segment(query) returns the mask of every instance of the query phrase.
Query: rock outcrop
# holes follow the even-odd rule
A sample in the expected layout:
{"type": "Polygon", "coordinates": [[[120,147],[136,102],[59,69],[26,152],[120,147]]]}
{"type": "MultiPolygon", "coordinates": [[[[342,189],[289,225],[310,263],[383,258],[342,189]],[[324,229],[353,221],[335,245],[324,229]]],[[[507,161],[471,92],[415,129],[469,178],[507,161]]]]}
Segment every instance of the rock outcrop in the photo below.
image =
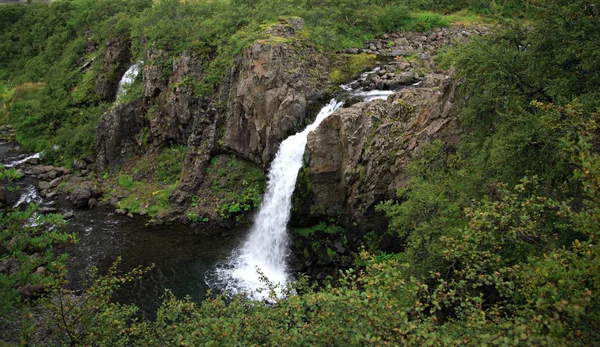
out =
{"type": "Polygon", "coordinates": [[[97,152],[96,167],[96,171],[103,171],[119,163],[125,159],[124,155],[139,152],[142,148],[142,140],[139,135],[144,128],[147,128],[147,121],[145,117],[146,107],[143,100],[139,100],[123,104],[117,106],[102,116],[97,129],[96,152],[97,152]]]}
{"type": "Polygon", "coordinates": [[[280,143],[288,136],[302,128],[309,112],[319,100],[320,91],[328,87],[330,80],[325,72],[328,61],[312,47],[305,44],[295,37],[295,33],[303,27],[303,21],[298,18],[293,18],[284,23],[277,24],[268,29],[269,38],[256,42],[242,54],[236,57],[234,63],[216,97],[220,101],[207,105],[205,110],[195,115],[193,129],[188,139],[189,154],[186,159],[180,182],[170,201],[180,205],[188,201],[201,184],[211,157],[217,152],[230,152],[247,159],[266,169],[276,152],[280,143]],[[211,104],[219,104],[224,106],[219,108],[211,104]]]}
{"type": "Polygon", "coordinates": [[[381,200],[394,198],[397,190],[406,184],[405,168],[410,159],[418,153],[423,145],[438,137],[451,146],[459,141],[461,130],[453,98],[457,85],[449,76],[433,74],[429,76],[420,88],[406,88],[392,95],[385,101],[380,100],[367,103],[359,103],[337,111],[328,118],[314,131],[309,134],[305,158],[308,178],[310,182],[310,191],[306,195],[310,201],[313,214],[324,216],[334,216],[342,212],[353,221],[361,220],[381,200]]]}
{"type": "Polygon", "coordinates": [[[131,40],[115,39],[111,39],[106,44],[106,48],[103,67],[98,77],[96,85],[96,92],[102,101],[111,102],[115,100],[117,94],[119,82],[131,63],[131,52],[130,48],[131,44],[131,40]]]}
{"type": "MultiPolygon", "coordinates": [[[[311,101],[322,90],[326,88],[328,77],[325,73],[327,62],[313,47],[307,46],[293,39],[283,40],[268,39],[254,43],[243,55],[237,57],[231,70],[224,94],[227,102],[223,143],[225,148],[240,154],[265,168],[273,158],[280,144],[285,138],[301,129],[304,124],[311,101]],[[321,76],[318,70],[314,67],[321,67],[321,76]]],[[[293,37],[296,30],[301,30],[305,22],[297,18],[289,21],[287,25],[277,24],[267,31],[272,35],[288,38],[293,37]]]]}

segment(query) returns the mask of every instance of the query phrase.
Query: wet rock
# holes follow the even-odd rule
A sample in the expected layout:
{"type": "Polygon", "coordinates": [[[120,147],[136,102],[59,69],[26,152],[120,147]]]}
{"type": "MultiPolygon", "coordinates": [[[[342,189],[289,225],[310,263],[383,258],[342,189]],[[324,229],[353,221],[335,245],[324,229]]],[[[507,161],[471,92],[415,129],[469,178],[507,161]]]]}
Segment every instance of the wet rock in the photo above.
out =
{"type": "Polygon", "coordinates": [[[48,214],[57,213],[60,211],[56,208],[52,207],[42,207],[40,210],[41,213],[44,214],[48,214]]]}
{"type": "Polygon", "coordinates": [[[88,206],[88,202],[91,198],[92,194],[90,186],[81,184],[83,185],[76,186],[69,196],[69,200],[71,201],[74,206],[82,208],[88,206]]]}
{"type": "Polygon", "coordinates": [[[39,165],[40,163],[40,159],[38,158],[31,158],[24,162],[27,164],[34,165],[39,165]]]}
{"type": "Polygon", "coordinates": [[[219,226],[226,229],[231,229],[235,226],[235,222],[233,219],[229,218],[230,219],[224,219],[219,222],[219,226]]]}

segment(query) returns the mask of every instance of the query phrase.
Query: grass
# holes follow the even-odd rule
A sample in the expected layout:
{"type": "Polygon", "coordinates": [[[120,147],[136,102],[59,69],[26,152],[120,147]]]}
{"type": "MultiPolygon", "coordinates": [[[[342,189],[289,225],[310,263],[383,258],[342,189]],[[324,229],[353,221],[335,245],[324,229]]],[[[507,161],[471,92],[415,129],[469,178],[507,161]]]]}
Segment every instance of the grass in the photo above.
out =
{"type": "Polygon", "coordinates": [[[187,146],[175,146],[169,148],[165,148],[161,152],[140,156],[131,157],[120,169],[116,174],[111,175],[106,172],[103,183],[106,201],[121,197],[117,203],[119,208],[132,213],[140,213],[143,209],[153,218],[165,216],[170,211],[169,198],[176,187],[182,167],[183,160],[187,152],[187,146]]]}

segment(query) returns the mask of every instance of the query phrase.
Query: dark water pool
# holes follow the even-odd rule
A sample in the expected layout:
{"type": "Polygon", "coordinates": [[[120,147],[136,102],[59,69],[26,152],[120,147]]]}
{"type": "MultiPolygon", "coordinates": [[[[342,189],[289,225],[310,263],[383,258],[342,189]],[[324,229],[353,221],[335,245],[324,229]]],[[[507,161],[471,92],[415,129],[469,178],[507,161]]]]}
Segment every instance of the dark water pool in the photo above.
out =
{"type": "MultiPolygon", "coordinates": [[[[128,271],[140,265],[144,266],[155,265],[143,278],[117,292],[116,298],[119,302],[136,304],[145,316],[152,317],[160,305],[166,288],[180,298],[188,296],[197,301],[204,299],[208,289],[205,276],[215,269],[217,263],[226,259],[231,255],[234,248],[241,244],[247,233],[247,229],[218,230],[208,233],[177,223],[166,225],[147,226],[148,219],[138,216],[132,218],[115,213],[113,208],[106,206],[99,206],[92,209],[76,209],[63,196],[53,199],[42,199],[38,196],[41,207],[56,208],[62,213],[72,211],[75,217],[67,222],[66,231],[78,234],[79,244],[62,246],[58,250],[70,254],[68,263],[70,288],[77,291],[81,290],[88,266],[96,266],[102,275],[120,255],[122,259],[119,270],[128,271]]],[[[9,183],[5,182],[7,205],[14,206],[24,193],[35,189],[37,182],[34,178],[27,176],[20,180],[9,183]]],[[[26,154],[14,143],[0,142],[0,163],[7,163],[26,154]]]]}
{"type": "Polygon", "coordinates": [[[242,241],[246,234],[246,230],[240,229],[223,232],[219,231],[218,236],[211,236],[178,223],[170,225],[146,226],[147,220],[141,217],[131,218],[115,214],[109,207],[98,207],[91,210],[75,211],[76,217],[69,222],[68,229],[79,234],[80,241],[78,245],[68,247],[67,252],[71,255],[70,264],[71,278],[76,287],[80,285],[83,273],[88,265],[96,265],[103,273],[119,255],[122,259],[119,268],[126,272],[140,265],[147,266],[154,264],[154,268],[141,279],[119,291],[116,297],[119,302],[136,304],[144,315],[151,317],[160,305],[166,288],[172,291],[177,297],[182,298],[188,295],[194,300],[199,301],[205,298],[208,288],[205,276],[213,271],[218,262],[225,260],[242,241]]]}

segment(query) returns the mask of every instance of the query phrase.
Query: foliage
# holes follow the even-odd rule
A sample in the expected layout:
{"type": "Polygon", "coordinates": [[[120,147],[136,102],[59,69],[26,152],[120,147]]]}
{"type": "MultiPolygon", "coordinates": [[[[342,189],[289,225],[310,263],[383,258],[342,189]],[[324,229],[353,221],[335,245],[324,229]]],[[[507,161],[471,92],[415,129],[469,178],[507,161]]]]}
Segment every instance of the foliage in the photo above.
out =
{"type": "Polygon", "coordinates": [[[1,164],[0,165],[0,180],[5,179],[5,178],[9,181],[17,180],[23,177],[23,173],[15,168],[11,168],[7,169],[1,164]]]}
{"type": "Polygon", "coordinates": [[[76,235],[61,232],[59,228],[64,224],[62,215],[54,214],[42,215],[37,212],[37,206],[32,205],[23,211],[0,211],[0,244],[2,248],[0,255],[0,263],[2,267],[0,274],[0,326],[4,326],[25,310],[35,297],[49,290],[54,283],[57,269],[65,265],[66,255],[56,255],[53,247],[64,243],[77,241],[76,235]]]}
{"type": "Polygon", "coordinates": [[[121,258],[117,258],[105,275],[100,276],[95,266],[87,269],[87,282],[84,286],[85,290],[82,295],[77,295],[74,291],[67,289],[67,281],[64,267],[59,270],[58,279],[53,285],[52,294],[44,300],[43,307],[48,317],[49,322],[44,322],[50,334],[50,338],[46,343],[56,345],[125,345],[128,341],[126,328],[128,323],[135,322],[136,306],[124,305],[109,301],[116,289],[123,285],[136,280],[151,269],[153,265],[146,268],[138,267],[124,274],[120,273],[117,269],[121,258]],[[98,308],[103,308],[99,312],[98,308]]]}

